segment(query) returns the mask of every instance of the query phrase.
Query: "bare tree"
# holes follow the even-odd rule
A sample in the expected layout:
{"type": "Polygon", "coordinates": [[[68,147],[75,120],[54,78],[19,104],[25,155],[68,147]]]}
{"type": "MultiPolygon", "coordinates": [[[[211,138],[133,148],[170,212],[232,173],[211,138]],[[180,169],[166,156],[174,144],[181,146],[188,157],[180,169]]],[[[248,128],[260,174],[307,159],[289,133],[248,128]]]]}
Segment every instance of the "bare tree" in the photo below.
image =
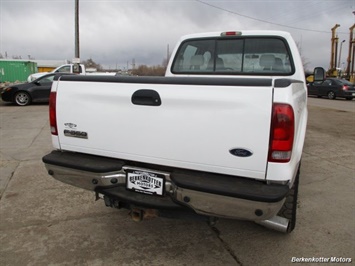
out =
{"type": "Polygon", "coordinates": [[[87,60],[82,61],[82,64],[84,64],[86,68],[95,68],[99,71],[101,71],[103,68],[100,64],[95,62],[92,58],[90,58],[87,60]]]}

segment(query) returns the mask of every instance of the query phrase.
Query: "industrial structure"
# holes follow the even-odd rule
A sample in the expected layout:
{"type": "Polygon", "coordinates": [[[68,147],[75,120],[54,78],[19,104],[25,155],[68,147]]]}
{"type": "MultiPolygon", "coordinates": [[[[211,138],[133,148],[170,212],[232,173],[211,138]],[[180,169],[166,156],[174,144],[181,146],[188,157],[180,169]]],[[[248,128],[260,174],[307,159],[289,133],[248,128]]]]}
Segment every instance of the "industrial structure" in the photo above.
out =
{"type": "Polygon", "coordinates": [[[336,34],[336,30],[341,25],[337,24],[330,30],[332,31],[331,46],[331,52],[330,65],[327,74],[332,77],[342,77],[347,79],[354,83],[355,82],[354,63],[354,51],[355,53],[354,44],[355,44],[354,35],[355,24],[349,28],[350,32],[349,41],[349,46],[347,58],[347,65],[344,73],[340,67],[341,54],[342,50],[342,46],[345,40],[341,41],[340,43],[339,60],[337,60],[338,52],[338,47],[339,39],[336,34]],[[338,66],[337,64],[338,61],[338,66]]]}

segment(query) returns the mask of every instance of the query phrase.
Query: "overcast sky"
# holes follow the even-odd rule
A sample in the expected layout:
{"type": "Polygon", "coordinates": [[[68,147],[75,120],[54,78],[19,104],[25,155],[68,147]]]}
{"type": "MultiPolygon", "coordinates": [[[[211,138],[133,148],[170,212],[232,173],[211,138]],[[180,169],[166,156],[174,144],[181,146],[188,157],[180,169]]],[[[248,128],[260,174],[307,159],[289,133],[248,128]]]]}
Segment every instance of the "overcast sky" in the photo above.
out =
{"type": "MultiPolygon", "coordinates": [[[[340,41],[345,40],[342,46],[341,66],[345,65],[349,47],[349,29],[355,22],[355,0],[237,0],[231,1],[213,0],[140,0],[79,0],[80,38],[80,59],[85,60],[91,58],[105,67],[113,69],[117,66],[123,69],[131,66],[133,59],[137,65],[160,65],[166,57],[168,44],[171,52],[182,35],[201,32],[234,30],[281,30],[290,32],[295,40],[300,44],[302,56],[307,60],[309,70],[315,66],[329,67],[331,41],[331,29],[336,23],[341,25],[337,30],[340,41]]],[[[73,60],[75,53],[74,26],[75,0],[0,0],[0,53],[8,58],[19,56],[26,60],[29,56],[39,60],[73,60]]]]}

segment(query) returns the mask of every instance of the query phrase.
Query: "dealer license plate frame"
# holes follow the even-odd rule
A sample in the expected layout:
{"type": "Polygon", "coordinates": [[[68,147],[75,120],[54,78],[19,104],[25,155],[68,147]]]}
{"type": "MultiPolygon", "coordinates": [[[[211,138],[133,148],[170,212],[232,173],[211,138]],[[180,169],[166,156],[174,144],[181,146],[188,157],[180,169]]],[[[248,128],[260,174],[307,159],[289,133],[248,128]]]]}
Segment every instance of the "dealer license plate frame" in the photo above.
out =
{"type": "Polygon", "coordinates": [[[134,192],[149,195],[161,197],[165,196],[165,183],[166,179],[164,174],[152,171],[148,171],[144,169],[125,169],[126,175],[126,189],[134,192]]]}

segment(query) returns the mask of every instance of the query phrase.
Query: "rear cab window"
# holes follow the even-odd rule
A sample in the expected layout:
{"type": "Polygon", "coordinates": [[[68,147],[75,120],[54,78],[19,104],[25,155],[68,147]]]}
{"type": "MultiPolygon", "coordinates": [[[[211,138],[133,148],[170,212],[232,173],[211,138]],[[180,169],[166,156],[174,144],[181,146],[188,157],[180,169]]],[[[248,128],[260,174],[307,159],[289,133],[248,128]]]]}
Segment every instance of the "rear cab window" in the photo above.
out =
{"type": "Polygon", "coordinates": [[[294,67],[290,51],[286,41],[279,37],[267,36],[269,37],[249,37],[228,38],[218,38],[192,39],[184,41],[180,47],[177,53],[170,71],[175,74],[227,74],[236,75],[234,74],[249,75],[261,74],[270,75],[290,75],[294,73],[294,67]]]}

